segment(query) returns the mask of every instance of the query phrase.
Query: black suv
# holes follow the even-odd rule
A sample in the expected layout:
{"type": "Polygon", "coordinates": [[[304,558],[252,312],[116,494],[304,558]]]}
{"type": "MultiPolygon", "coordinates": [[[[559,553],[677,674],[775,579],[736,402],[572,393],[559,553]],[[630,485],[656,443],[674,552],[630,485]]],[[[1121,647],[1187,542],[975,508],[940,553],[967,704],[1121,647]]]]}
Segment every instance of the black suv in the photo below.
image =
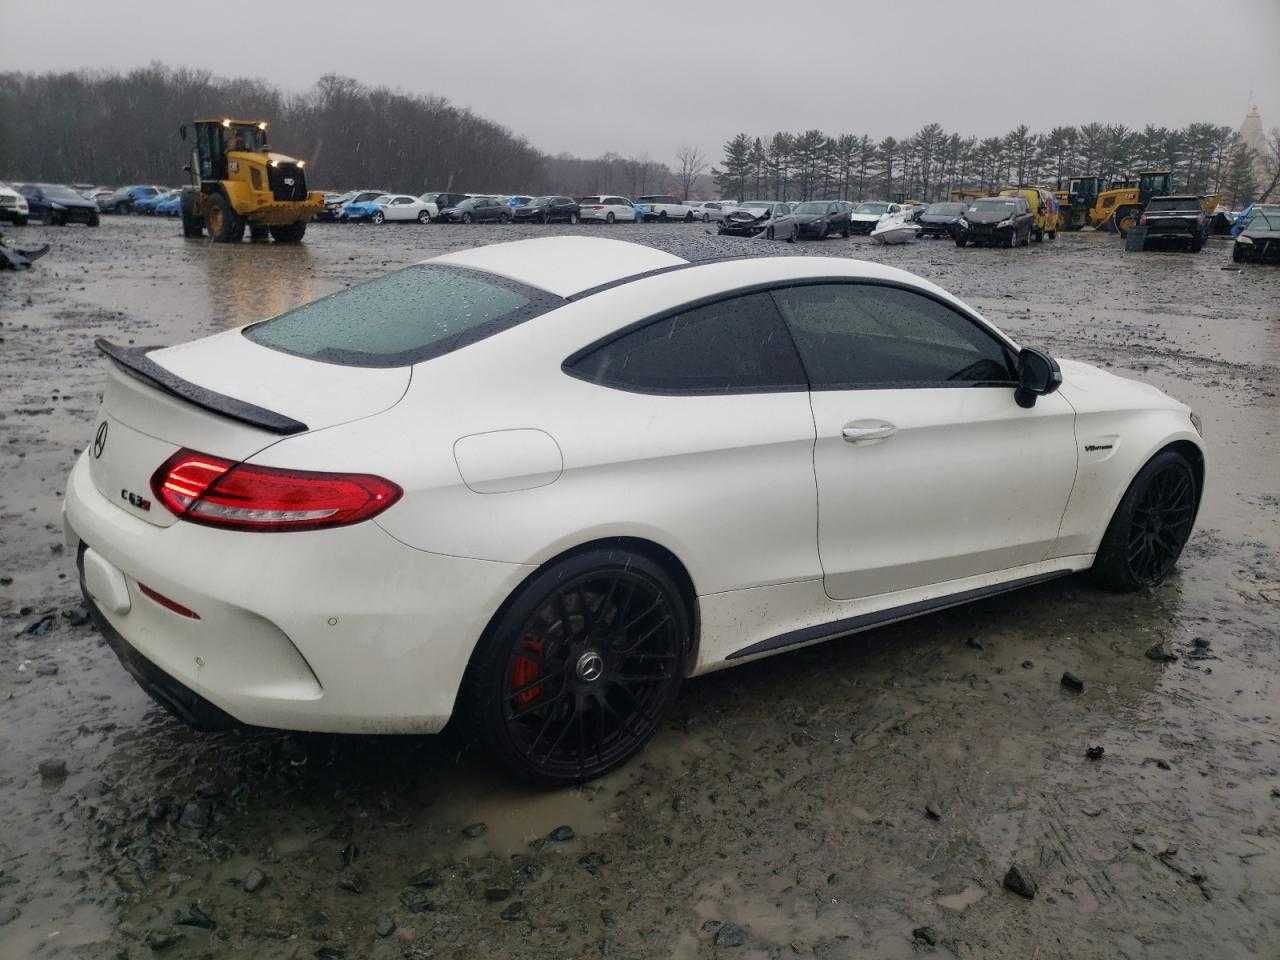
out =
{"type": "Polygon", "coordinates": [[[1139,226],[1146,230],[1142,245],[1144,250],[1149,244],[1160,243],[1172,240],[1183,243],[1193,252],[1200,251],[1208,234],[1209,221],[1204,212],[1199,195],[1155,197],[1149,200],[1139,221],[1139,226]]]}
{"type": "Polygon", "coordinates": [[[579,218],[579,205],[574,199],[562,196],[544,196],[535,198],[527,204],[513,208],[512,215],[515,222],[539,222],[545,224],[555,221],[563,221],[575,225],[579,218]]]}
{"type": "Polygon", "coordinates": [[[1026,200],[1022,196],[1010,197],[993,197],[978,199],[970,204],[953,228],[956,246],[963,247],[969,243],[1008,246],[1029,245],[1034,222],[1034,218],[1026,200]]]}
{"type": "Polygon", "coordinates": [[[840,233],[846,240],[851,234],[850,216],[852,205],[845,201],[805,201],[798,204],[791,215],[796,223],[796,238],[812,237],[818,239],[824,239],[832,233],[840,233]]]}

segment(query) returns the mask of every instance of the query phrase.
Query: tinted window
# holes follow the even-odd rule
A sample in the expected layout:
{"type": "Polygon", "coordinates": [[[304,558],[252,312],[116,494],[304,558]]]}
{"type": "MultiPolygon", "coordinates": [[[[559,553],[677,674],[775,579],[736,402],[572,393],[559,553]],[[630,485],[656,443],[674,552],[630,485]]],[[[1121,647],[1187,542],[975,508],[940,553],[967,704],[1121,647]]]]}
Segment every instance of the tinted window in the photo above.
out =
{"type": "Polygon", "coordinates": [[[775,296],[800,351],[809,379],[815,389],[977,382],[1010,382],[1015,379],[1004,347],[995,337],[955,310],[925,296],[896,287],[870,284],[815,284],[775,290],[775,296]]]}
{"type": "Polygon", "coordinates": [[[562,301],[490,274],[436,264],[416,265],[331,295],[245,329],[244,336],[261,345],[321,361],[356,366],[397,366],[412,363],[465,345],[536,314],[562,301]]]}
{"type": "Polygon", "coordinates": [[[768,293],[755,293],[694,308],[642,327],[600,346],[571,364],[570,369],[580,377],[607,386],[651,392],[724,393],[803,389],[807,386],[797,354],[768,293]]]}

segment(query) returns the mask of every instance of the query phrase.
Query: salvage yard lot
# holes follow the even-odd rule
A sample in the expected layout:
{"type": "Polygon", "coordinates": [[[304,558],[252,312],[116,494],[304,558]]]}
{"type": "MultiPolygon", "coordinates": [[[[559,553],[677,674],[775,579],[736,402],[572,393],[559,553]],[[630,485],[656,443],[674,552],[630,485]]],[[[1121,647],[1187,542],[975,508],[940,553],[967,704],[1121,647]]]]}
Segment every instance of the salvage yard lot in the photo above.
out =
{"type": "Polygon", "coordinates": [[[9,238],[55,245],[29,273],[0,275],[0,618],[0,957],[83,956],[176,957],[914,957],[1227,958],[1280,956],[1280,327],[1280,271],[1255,265],[1232,270],[1227,241],[1213,238],[1202,252],[1125,253],[1118,237],[1085,231],[1023,249],[962,249],[940,240],[884,249],[863,238],[791,245],[718,237],[704,226],[310,227],[303,246],[218,246],[180,239],[173,222],[113,216],[98,229],[25,227],[9,238]],[[1150,594],[1109,595],[1078,576],[689,682],[657,740],[629,766],[581,790],[542,794],[520,789],[454,736],[379,739],[249,732],[212,736],[192,733],[151,704],[88,625],[78,624],[74,559],[61,550],[60,494],[75,454],[89,440],[105,369],[92,340],[170,344],[247,322],[435,254],[484,243],[566,232],[638,240],[693,259],[750,253],[865,257],[909,269],[959,295],[1020,341],[1144,379],[1195,408],[1205,423],[1211,465],[1203,508],[1177,574],[1150,594]],[[1012,895],[1000,882],[1015,860],[1039,882],[1034,900],[1012,895]],[[1059,684],[1065,670],[1085,681],[1079,694],[1059,684]]]}

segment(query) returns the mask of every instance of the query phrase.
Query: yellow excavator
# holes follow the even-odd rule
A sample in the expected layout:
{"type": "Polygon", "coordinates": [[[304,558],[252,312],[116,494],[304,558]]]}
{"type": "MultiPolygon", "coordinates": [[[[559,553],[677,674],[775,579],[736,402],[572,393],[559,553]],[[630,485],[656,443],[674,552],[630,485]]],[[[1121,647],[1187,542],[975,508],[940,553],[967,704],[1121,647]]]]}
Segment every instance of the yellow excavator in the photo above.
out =
{"type": "Polygon", "coordinates": [[[273,239],[282,243],[298,243],[305,234],[306,224],[323,209],[323,193],[306,191],[305,161],[269,150],[266,120],[202,119],[179,128],[183,141],[194,138],[190,164],[185,168],[193,183],[182,191],[180,204],[184,237],[201,237],[205,231],[215,243],[240,243],[247,227],[253,240],[273,239]]]}

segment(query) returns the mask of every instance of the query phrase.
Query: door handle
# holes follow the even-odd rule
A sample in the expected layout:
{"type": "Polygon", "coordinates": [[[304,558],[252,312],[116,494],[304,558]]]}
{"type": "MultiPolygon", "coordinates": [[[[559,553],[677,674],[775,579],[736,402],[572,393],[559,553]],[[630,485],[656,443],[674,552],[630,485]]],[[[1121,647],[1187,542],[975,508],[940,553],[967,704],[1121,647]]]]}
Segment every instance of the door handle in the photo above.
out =
{"type": "Polygon", "coordinates": [[[868,445],[886,440],[896,433],[896,426],[884,420],[868,419],[853,421],[844,425],[842,429],[842,437],[846,442],[856,445],[868,445]]]}

